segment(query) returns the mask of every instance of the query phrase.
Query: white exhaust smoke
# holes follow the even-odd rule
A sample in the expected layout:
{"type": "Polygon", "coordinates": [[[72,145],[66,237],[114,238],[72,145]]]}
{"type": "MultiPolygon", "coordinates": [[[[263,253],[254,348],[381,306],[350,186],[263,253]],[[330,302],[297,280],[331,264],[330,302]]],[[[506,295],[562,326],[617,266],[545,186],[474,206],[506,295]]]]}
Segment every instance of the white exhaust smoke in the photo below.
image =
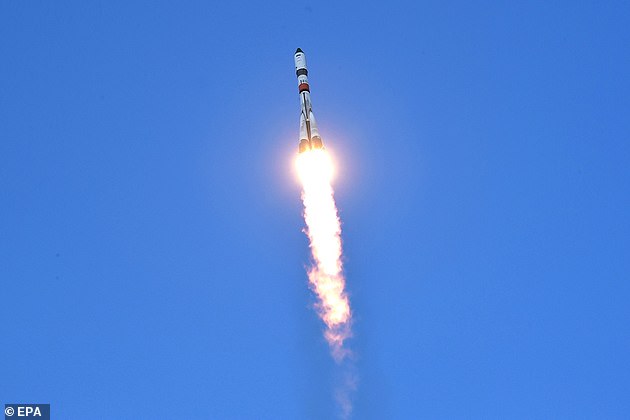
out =
{"type": "MultiPolygon", "coordinates": [[[[319,149],[299,153],[297,160],[297,168],[302,185],[302,198],[304,206],[305,232],[309,239],[314,264],[308,271],[309,282],[318,299],[316,306],[319,315],[326,327],[324,334],[334,359],[339,364],[347,364],[352,355],[345,341],[353,335],[351,330],[352,316],[348,297],[346,292],[342,263],[341,225],[336,206],[332,187],[333,167],[331,159],[325,150],[319,149]]],[[[348,418],[352,409],[350,394],[356,387],[356,379],[353,373],[349,371],[344,374],[343,384],[337,391],[336,396],[344,418],[348,418]]],[[[350,371],[352,366],[346,366],[350,371]]]]}

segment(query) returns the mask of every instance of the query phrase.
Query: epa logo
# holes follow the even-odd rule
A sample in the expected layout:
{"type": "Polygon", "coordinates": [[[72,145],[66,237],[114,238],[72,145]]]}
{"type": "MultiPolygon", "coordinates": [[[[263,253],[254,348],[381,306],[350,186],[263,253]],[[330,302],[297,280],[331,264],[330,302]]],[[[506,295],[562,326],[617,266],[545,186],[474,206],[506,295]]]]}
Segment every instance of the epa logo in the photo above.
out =
{"type": "Polygon", "coordinates": [[[50,404],[5,404],[4,414],[5,412],[5,420],[18,418],[20,419],[24,418],[29,419],[50,420],[50,404]]]}
{"type": "MultiPolygon", "coordinates": [[[[23,406],[17,406],[17,417],[28,417],[32,415],[34,417],[41,417],[41,410],[39,407],[23,406]]],[[[5,410],[5,416],[12,416],[16,414],[16,410],[12,407],[7,407],[5,410]]]]}

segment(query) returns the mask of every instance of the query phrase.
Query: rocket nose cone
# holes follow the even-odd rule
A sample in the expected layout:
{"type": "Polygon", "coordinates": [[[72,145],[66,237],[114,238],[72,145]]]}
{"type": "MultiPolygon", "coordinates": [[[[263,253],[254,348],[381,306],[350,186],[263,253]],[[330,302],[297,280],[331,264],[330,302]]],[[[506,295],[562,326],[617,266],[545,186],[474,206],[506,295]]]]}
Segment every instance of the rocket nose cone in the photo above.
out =
{"type": "Polygon", "coordinates": [[[300,49],[302,48],[297,48],[296,52],[295,53],[295,54],[302,53],[304,52],[300,49]]]}

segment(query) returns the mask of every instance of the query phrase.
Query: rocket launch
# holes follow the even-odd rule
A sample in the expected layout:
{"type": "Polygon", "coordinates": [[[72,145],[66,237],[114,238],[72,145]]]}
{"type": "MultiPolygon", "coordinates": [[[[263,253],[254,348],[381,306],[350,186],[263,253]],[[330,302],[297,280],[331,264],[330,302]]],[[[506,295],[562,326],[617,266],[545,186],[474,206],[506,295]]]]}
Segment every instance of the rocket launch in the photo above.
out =
{"type": "MultiPolygon", "coordinates": [[[[304,206],[305,232],[309,240],[313,264],[308,271],[309,284],[317,297],[316,309],[325,326],[324,336],[328,343],[334,360],[340,365],[344,364],[346,370],[352,368],[348,364],[351,354],[345,341],[352,336],[351,327],[352,317],[349,300],[345,287],[345,278],[343,273],[342,258],[341,224],[335,202],[333,189],[331,185],[334,173],[333,163],[328,153],[324,148],[312,110],[305,54],[299,47],[294,56],[301,108],[299,140],[299,153],[296,160],[297,171],[302,185],[302,199],[304,206]]],[[[350,395],[357,383],[352,372],[345,372],[344,382],[337,390],[337,399],[341,409],[342,418],[348,418],[352,409],[350,395]]]]}
{"type": "Polygon", "coordinates": [[[300,127],[300,133],[299,152],[302,153],[308,150],[322,149],[323,145],[312,110],[310,96],[310,87],[308,81],[308,72],[306,62],[306,56],[302,50],[298,48],[295,53],[294,57],[297,79],[298,77],[298,88],[300,95],[301,106],[300,127]]]}
{"type": "Polygon", "coordinates": [[[345,281],[342,270],[341,225],[334,199],[333,190],[331,184],[333,176],[333,166],[330,156],[324,148],[312,111],[305,53],[298,48],[294,57],[301,106],[299,151],[297,166],[303,189],[302,195],[305,222],[307,227],[305,231],[310,241],[310,246],[314,264],[309,273],[309,281],[319,300],[318,305],[319,313],[327,328],[325,335],[331,347],[335,359],[340,360],[345,354],[343,343],[350,334],[350,325],[351,315],[348,297],[345,291],[345,281]]]}

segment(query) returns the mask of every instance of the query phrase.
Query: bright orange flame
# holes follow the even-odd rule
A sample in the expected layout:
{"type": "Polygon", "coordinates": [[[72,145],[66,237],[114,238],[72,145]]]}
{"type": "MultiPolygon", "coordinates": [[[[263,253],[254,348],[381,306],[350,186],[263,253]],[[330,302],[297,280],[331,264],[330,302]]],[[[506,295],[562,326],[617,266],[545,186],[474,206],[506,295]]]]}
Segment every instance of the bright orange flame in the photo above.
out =
{"type": "Polygon", "coordinates": [[[345,281],[342,271],[342,263],[341,228],[331,183],[334,173],[334,168],[329,154],[323,150],[311,150],[298,155],[296,165],[303,189],[302,198],[304,205],[304,216],[307,228],[306,233],[310,241],[310,247],[315,264],[308,273],[309,281],[318,298],[317,311],[327,327],[325,337],[330,345],[334,359],[340,362],[349,352],[344,347],[344,341],[351,336],[350,326],[351,314],[348,297],[345,291],[345,281]]]}

